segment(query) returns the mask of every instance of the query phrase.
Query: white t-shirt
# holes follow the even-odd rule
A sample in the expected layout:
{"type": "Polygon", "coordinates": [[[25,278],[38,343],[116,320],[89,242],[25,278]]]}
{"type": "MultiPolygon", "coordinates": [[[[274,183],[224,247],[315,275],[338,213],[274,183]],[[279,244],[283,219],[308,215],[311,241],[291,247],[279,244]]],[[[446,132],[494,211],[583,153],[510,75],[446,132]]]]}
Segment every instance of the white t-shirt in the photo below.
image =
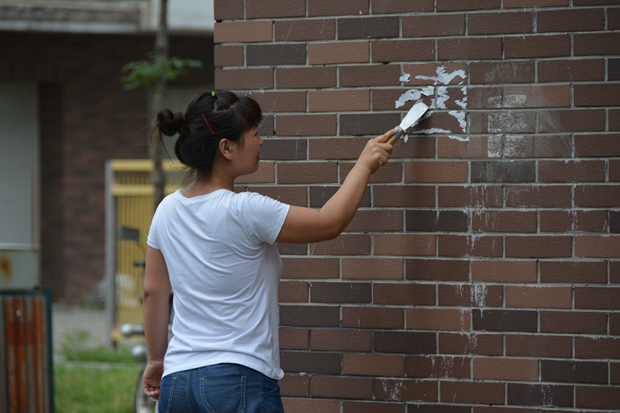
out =
{"type": "Polygon", "coordinates": [[[165,259],[174,295],[173,337],[169,344],[164,361],[164,374],[221,363],[236,363],[252,368],[274,379],[281,379],[284,375],[280,368],[278,330],[278,286],[282,268],[281,260],[275,242],[289,210],[289,206],[262,195],[250,192],[236,193],[223,189],[204,195],[186,199],[178,190],[164,199],[157,208],[147,240],[148,245],[161,251],[165,259]]]}

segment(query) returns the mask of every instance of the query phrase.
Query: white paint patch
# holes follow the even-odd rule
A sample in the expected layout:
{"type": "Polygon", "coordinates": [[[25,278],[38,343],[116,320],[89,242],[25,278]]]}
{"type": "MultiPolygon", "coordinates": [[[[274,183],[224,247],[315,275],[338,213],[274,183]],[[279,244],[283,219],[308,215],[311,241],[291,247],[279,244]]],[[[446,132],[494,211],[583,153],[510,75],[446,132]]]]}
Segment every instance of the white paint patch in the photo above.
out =
{"type": "Polygon", "coordinates": [[[523,107],[526,101],[527,97],[526,95],[507,95],[504,100],[505,108],[523,107]]]}
{"type": "Polygon", "coordinates": [[[488,100],[489,105],[494,108],[501,108],[502,104],[502,97],[500,96],[492,96],[494,97],[489,97],[488,100]]]}
{"type": "Polygon", "coordinates": [[[522,132],[527,130],[527,123],[523,112],[509,111],[490,113],[487,121],[488,133],[501,133],[522,132]]]}
{"type": "MultiPolygon", "coordinates": [[[[445,85],[451,84],[457,77],[461,79],[458,84],[462,84],[466,76],[465,71],[461,70],[457,70],[451,73],[447,73],[444,65],[436,68],[436,76],[426,76],[418,75],[415,79],[429,80],[433,81],[433,86],[429,86],[422,88],[411,89],[401,95],[395,103],[395,108],[399,108],[405,105],[406,102],[419,100],[424,96],[434,96],[431,102],[430,109],[439,109],[448,110],[446,103],[450,100],[448,89],[445,85]]],[[[462,86],[461,91],[463,95],[462,100],[455,100],[455,104],[464,110],[452,110],[447,113],[456,118],[461,129],[458,133],[466,133],[467,129],[466,111],[467,105],[467,88],[462,86]]],[[[454,131],[438,128],[433,128],[414,132],[417,134],[446,134],[449,138],[463,142],[468,142],[470,137],[455,136],[454,131]]],[[[402,82],[408,82],[410,79],[410,74],[404,73],[398,80],[402,82]]],[[[404,142],[408,142],[408,136],[405,136],[404,142]]],[[[425,118],[431,115],[427,112],[425,118]]]]}
{"type": "Polygon", "coordinates": [[[487,146],[487,153],[489,158],[498,158],[502,157],[503,150],[502,147],[502,139],[503,135],[496,135],[488,137],[487,146]]]}
{"type": "Polygon", "coordinates": [[[406,102],[411,101],[415,101],[419,100],[424,96],[430,96],[434,95],[434,86],[429,86],[419,89],[413,89],[409,90],[400,96],[398,100],[395,103],[395,108],[399,108],[405,105],[406,102]]]}

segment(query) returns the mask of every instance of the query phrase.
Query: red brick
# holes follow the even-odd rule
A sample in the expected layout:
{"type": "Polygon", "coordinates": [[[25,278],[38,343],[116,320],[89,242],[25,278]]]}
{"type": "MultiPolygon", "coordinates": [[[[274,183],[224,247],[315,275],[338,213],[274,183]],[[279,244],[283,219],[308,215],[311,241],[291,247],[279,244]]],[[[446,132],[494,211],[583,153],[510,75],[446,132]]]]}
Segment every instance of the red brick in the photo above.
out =
{"type": "Polygon", "coordinates": [[[612,182],[619,182],[620,180],[620,160],[610,160],[609,163],[609,181],[612,182]]]}
{"type": "Polygon", "coordinates": [[[554,82],[593,81],[601,81],[605,80],[605,63],[604,59],[577,59],[563,60],[540,60],[537,62],[538,74],[538,82],[554,82]]]}
{"type": "Polygon", "coordinates": [[[253,174],[239,177],[235,182],[235,184],[260,183],[274,183],[274,163],[263,161],[259,163],[259,167],[257,172],[253,174]]]}
{"type": "Polygon", "coordinates": [[[403,329],[405,322],[403,308],[373,307],[342,307],[342,327],[360,328],[403,329]]]}
{"type": "Polygon", "coordinates": [[[216,89],[221,90],[229,90],[258,89],[269,89],[273,88],[273,69],[267,68],[259,68],[257,69],[242,69],[220,70],[215,70],[215,81],[216,89]]]}
{"type": "Polygon", "coordinates": [[[342,279],[362,279],[385,280],[389,279],[400,280],[404,279],[403,259],[375,258],[342,258],[342,279]]]}
{"type": "Polygon", "coordinates": [[[568,236],[505,236],[506,257],[527,258],[551,258],[572,257],[572,237],[568,236]]]}
{"type": "Polygon", "coordinates": [[[475,35],[504,34],[515,33],[531,33],[533,29],[533,13],[530,11],[522,11],[514,12],[475,13],[471,13],[467,15],[468,23],[468,35],[475,35]]]}
{"type": "Polygon", "coordinates": [[[540,261],[540,282],[545,283],[569,283],[573,284],[582,283],[607,283],[607,264],[603,261],[540,261]]]}
{"type": "Polygon", "coordinates": [[[282,397],[290,396],[295,397],[309,397],[309,377],[305,376],[286,375],[279,382],[282,397]]]}
{"type": "Polygon", "coordinates": [[[587,408],[611,410],[620,410],[620,399],[618,396],[618,389],[616,386],[612,387],[584,386],[576,386],[575,391],[575,406],[578,408],[587,408]]]}
{"type": "Polygon", "coordinates": [[[569,186],[506,186],[506,207],[571,207],[571,190],[569,186]]]}
{"type": "Polygon", "coordinates": [[[384,378],[375,379],[376,385],[375,391],[377,399],[394,401],[403,400],[419,402],[420,401],[436,402],[438,398],[438,386],[437,381],[433,380],[429,381],[419,380],[404,380],[384,378]]]}
{"type": "Polygon", "coordinates": [[[620,203],[620,188],[616,185],[578,185],[574,190],[575,206],[584,207],[617,207],[620,203]]]}
{"type": "Polygon", "coordinates": [[[435,207],[435,188],[428,186],[373,186],[373,206],[378,207],[435,207]]]}
{"type": "Polygon", "coordinates": [[[283,21],[279,20],[275,22],[275,41],[299,41],[322,40],[330,40],[335,39],[335,19],[320,19],[318,20],[295,20],[283,21]]]}
{"type": "Polygon", "coordinates": [[[363,402],[349,401],[344,400],[342,404],[343,408],[342,412],[345,413],[405,413],[406,404],[398,404],[391,402],[385,403],[373,402],[361,401],[363,402]]]}
{"type": "Polygon", "coordinates": [[[576,161],[538,161],[538,182],[605,182],[605,162],[596,160],[593,161],[580,160],[576,161]]]}
{"type": "Polygon", "coordinates": [[[438,187],[438,207],[485,207],[502,206],[503,198],[502,187],[493,185],[478,185],[474,186],[442,186],[438,187]]]}
{"type": "Polygon", "coordinates": [[[396,305],[435,305],[435,286],[429,284],[373,283],[373,304],[396,305]]]}
{"type": "Polygon", "coordinates": [[[476,236],[438,235],[438,252],[439,256],[446,257],[501,257],[503,252],[502,249],[502,238],[498,236],[476,236]]]}
{"type": "Polygon", "coordinates": [[[502,39],[490,37],[491,38],[469,38],[447,39],[437,39],[437,51],[438,60],[489,60],[500,59],[502,56],[502,39]]]}
{"type": "Polygon", "coordinates": [[[489,282],[512,283],[536,282],[537,278],[537,265],[536,261],[525,261],[521,260],[517,261],[476,260],[472,262],[472,280],[477,281],[489,282]]]}
{"type": "Polygon", "coordinates": [[[609,314],[609,334],[619,336],[620,334],[620,313],[613,313],[609,314]]]}
{"type": "Polygon", "coordinates": [[[575,236],[575,256],[580,257],[613,258],[620,258],[620,236],[610,235],[612,236],[575,236]]]}
{"type": "Polygon", "coordinates": [[[433,0],[422,0],[414,2],[406,0],[373,0],[372,5],[372,9],[373,13],[377,14],[419,12],[432,12],[434,9],[434,5],[433,0]]]}
{"type": "Polygon", "coordinates": [[[408,356],[406,360],[406,368],[407,376],[411,377],[430,378],[434,377],[445,378],[470,378],[470,369],[471,359],[462,357],[432,356],[408,356]]]}
{"type": "Polygon", "coordinates": [[[372,346],[372,335],[371,331],[364,331],[344,329],[328,330],[313,329],[311,332],[311,344],[312,350],[327,351],[350,351],[367,352],[371,350],[372,346]]]}
{"type": "Polygon", "coordinates": [[[278,136],[332,136],[336,135],[336,115],[278,115],[276,118],[276,127],[278,132],[278,136]]]}
{"type": "Polygon", "coordinates": [[[427,259],[406,259],[406,280],[434,281],[467,281],[469,278],[469,266],[468,261],[464,260],[427,259]]]}
{"type": "Polygon", "coordinates": [[[537,215],[535,211],[516,211],[504,210],[498,211],[490,210],[482,210],[479,212],[477,211],[472,214],[472,231],[495,232],[537,232],[537,215]]]}
{"type": "Polygon", "coordinates": [[[282,326],[303,327],[337,327],[339,324],[339,309],[336,307],[332,307],[308,305],[280,305],[280,321],[282,326]]]}
{"type": "Polygon", "coordinates": [[[620,357],[620,340],[616,337],[583,337],[577,336],[575,339],[575,358],[596,359],[605,359],[618,360],[620,357]]]}
{"type": "Polygon", "coordinates": [[[286,184],[287,183],[330,183],[337,182],[337,165],[334,163],[311,162],[307,163],[283,163],[278,166],[278,182],[286,184]]]}
{"type": "Polygon", "coordinates": [[[473,361],[473,379],[484,379],[514,381],[538,381],[538,376],[539,372],[538,365],[538,360],[532,359],[525,359],[521,358],[515,359],[493,358],[475,358],[473,361]]]}
{"type": "Polygon", "coordinates": [[[282,281],[279,286],[279,302],[308,302],[309,295],[308,286],[308,282],[290,282],[282,281]]]}
{"type": "Polygon", "coordinates": [[[562,34],[560,35],[548,35],[542,36],[534,35],[526,36],[504,37],[504,54],[506,59],[517,58],[523,58],[550,57],[555,56],[562,57],[570,55],[570,48],[571,44],[569,34],[562,34]]]}
{"type": "Polygon", "coordinates": [[[518,335],[510,334],[506,336],[506,356],[529,357],[564,358],[572,358],[572,338],[569,336],[531,335],[518,335]]]}
{"type": "Polygon", "coordinates": [[[354,111],[366,111],[370,110],[370,90],[351,89],[353,90],[319,91],[309,91],[309,111],[314,113],[319,112],[331,112],[354,111]]]}
{"type": "Polygon", "coordinates": [[[504,8],[513,8],[536,7],[541,7],[564,6],[569,6],[569,0],[504,0],[504,8]]]}
{"type": "Polygon", "coordinates": [[[309,348],[309,330],[305,329],[299,329],[281,328],[279,331],[279,336],[280,348],[285,349],[305,350],[309,348]]]}
{"type": "Polygon", "coordinates": [[[466,333],[439,333],[439,354],[454,354],[477,355],[498,356],[503,355],[503,336],[498,334],[466,333]]]}
{"type": "Polygon", "coordinates": [[[583,85],[574,85],[574,102],[575,106],[581,106],[585,107],[592,106],[616,106],[620,105],[620,83],[616,84],[611,84],[607,83],[605,84],[583,85]]]}
{"type": "Polygon", "coordinates": [[[469,140],[464,142],[445,137],[437,137],[438,157],[441,158],[485,158],[493,155],[493,148],[495,147],[493,138],[487,137],[470,137],[469,140]]]}
{"type": "Polygon", "coordinates": [[[607,318],[605,313],[597,312],[585,312],[567,311],[563,312],[557,311],[540,311],[540,333],[547,333],[582,334],[607,334],[607,318]]]}
{"type": "Polygon", "coordinates": [[[431,37],[465,35],[465,14],[425,14],[427,15],[407,16],[402,16],[402,34],[403,38],[410,37],[419,37],[426,36],[431,37]]]}
{"type": "Polygon", "coordinates": [[[505,291],[506,300],[506,307],[525,308],[572,308],[572,292],[570,287],[540,287],[518,286],[505,286],[506,292],[505,291]]]}
{"type": "Polygon", "coordinates": [[[214,43],[239,43],[262,42],[268,42],[272,40],[272,31],[273,29],[271,21],[260,21],[254,22],[238,21],[236,22],[215,23],[214,30],[214,43]]]}
{"type": "Polygon", "coordinates": [[[514,86],[505,88],[504,107],[548,108],[551,107],[569,107],[571,103],[570,99],[571,89],[569,85],[559,85],[557,86],[514,86]]]}
{"type": "Polygon", "coordinates": [[[313,399],[293,399],[283,398],[283,407],[287,413],[340,413],[340,401],[313,399]]]}
{"type": "Polygon", "coordinates": [[[320,43],[312,43],[308,45],[308,54],[309,64],[313,65],[322,64],[353,63],[361,63],[370,62],[369,41],[361,41],[359,42],[320,43]]]}
{"type": "Polygon", "coordinates": [[[347,375],[376,376],[404,376],[404,356],[388,355],[354,354],[343,354],[343,373],[347,375]]]}
{"type": "Polygon", "coordinates": [[[402,230],[403,226],[403,217],[401,211],[359,210],[356,214],[352,221],[347,227],[345,231],[352,232],[375,232],[398,231],[402,230]]]}
{"type": "Polygon", "coordinates": [[[499,307],[503,306],[503,289],[501,286],[482,284],[484,283],[477,283],[473,284],[468,284],[450,285],[440,284],[438,287],[438,294],[439,306],[448,307],[452,306],[465,307],[499,307]]]}
{"type": "Polygon", "coordinates": [[[313,376],[311,385],[312,397],[317,397],[341,399],[345,398],[354,399],[371,399],[373,391],[373,380],[369,378],[333,377],[334,376],[313,376]]]}
{"type": "Polygon", "coordinates": [[[535,123],[536,121],[534,113],[529,111],[505,110],[505,111],[471,112],[469,118],[470,123],[469,128],[469,133],[492,133],[496,134],[501,133],[525,133],[534,132],[536,127],[535,123]]]}
{"type": "Polygon", "coordinates": [[[367,235],[343,234],[333,240],[326,241],[316,244],[310,244],[311,255],[366,255],[370,254],[371,245],[370,236],[367,235]]]}
{"type": "Polygon", "coordinates": [[[436,11],[441,12],[460,10],[478,10],[497,9],[501,8],[500,0],[481,0],[474,2],[464,2],[457,0],[436,0],[436,11]]]}
{"type": "Polygon", "coordinates": [[[400,75],[400,68],[395,65],[374,65],[370,66],[340,66],[339,71],[339,87],[377,86],[388,86],[393,85],[400,75]]]}
{"type": "Polygon", "coordinates": [[[537,31],[541,33],[548,32],[577,32],[595,30],[603,30],[605,25],[605,18],[603,8],[597,8],[587,9],[580,8],[569,10],[541,10],[537,12],[537,31]]]}
{"type": "Polygon", "coordinates": [[[405,175],[405,182],[416,183],[444,183],[467,182],[467,162],[406,162],[404,171],[405,175]]]}
{"type": "Polygon", "coordinates": [[[469,80],[471,84],[490,84],[513,83],[533,83],[535,78],[535,69],[534,62],[528,60],[526,61],[488,62],[472,62],[470,65],[470,75],[469,80]]]}
{"type": "Polygon", "coordinates": [[[261,108],[264,113],[282,112],[306,112],[306,96],[305,92],[272,92],[258,93],[254,92],[247,95],[251,97],[257,101],[261,107],[261,108]]]}
{"type": "Polygon", "coordinates": [[[315,16],[349,15],[360,15],[369,13],[369,5],[367,0],[344,0],[336,2],[326,2],[322,0],[308,0],[308,16],[312,17],[315,16]]]}
{"type": "Polygon", "coordinates": [[[278,89],[297,88],[301,88],[303,89],[310,88],[335,87],[337,81],[336,68],[332,67],[312,67],[310,68],[301,67],[297,68],[276,68],[276,86],[278,89]]]}
{"type": "MultiPolygon", "coordinates": [[[[379,185],[373,185],[373,184],[386,183],[402,183],[402,164],[394,161],[381,167],[375,174],[371,175],[369,182],[375,188],[379,185]]],[[[340,170],[341,182],[344,182],[348,174],[354,166],[354,163],[350,163],[340,162],[340,170]]],[[[362,139],[365,145],[367,141],[366,139],[362,139]]],[[[348,140],[353,138],[344,138],[348,140]]],[[[397,206],[403,206],[401,203],[397,206]]],[[[399,190],[395,189],[395,193],[399,190]]],[[[378,206],[377,204],[373,204],[374,206],[378,206]]],[[[361,148],[358,154],[361,153],[361,148]]],[[[391,186],[390,186],[390,188],[396,188],[391,186]]],[[[377,197],[375,192],[375,199],[377,197]]]]}
{"type": "Polygon", "coordinates": [[[574,137],[575,153],[575,157],[615,157],[620,156],[620,134],[599,134],[589,135],[577,135],[574,137]]]}
{"type": "Polygon", "coordinates": [[[246,0],[246,16],[248,19],[259,18],[257,19],[284,17],[301,17],[306,15],[306,4],[305,0],[246,0]]]}
{"type": "Polygon", "coordinates": [[[339,278],[339,260],[336,258],[282,258],[283,268],[282,279],[332,279],[339,278]]]}
{"type": "Polygon", "coordinates": [[[305,206],[308,205],[307,195],[307,191],[304,190],[300,191],[300,187],[289,187],[282,185],[280,186],[258,187],[254,186],[248,187],[248,191],[257,192],[288,204],[305,206]]]}
{"type": "Polygon", "coordinates": [[[611,9],[607,9],[607,15],[608,27],[606,27],[610,30],[615,30],[620,29],[620,9],[616,8],[609,8],[611,9]]]}
{"type": "Polygon", "coordinates": [[[457,381],[459,382],[445,381],[440,382],[441,402],[448,403],[486,404],[503,404],[505,399],[505,384],[501,383],[471,382],[457,381]]]}
{"type": "Polygon", "coordinates": [[[610,109],[609,112],[609,130],[612,131],[620,131],[620,109],[610,109]]]}
{"type": "Polygon", "coordinates": [[[464,309],[460,310],[453,309],[433,308],[408,308],[406,311],[407,319],[406,328],[418,330],[469,331],[470,327],[470,312],[464,309]]]}
{"type": "Polygon", "coordinates": [[[215,0],[214,3],[214,15],[215,19],[219,21],[223,20],[240,19],[244,17],[244,0],[215,0]]]}
{"type": "Polygon", "coordinates": [[[244,51],[243,46],[221,46],[219,45],[214,47],[214,64],[216,67],[229,66],[242,66],[244,63],[244,51]]]}
{"type": "Polygon", "coordinates": [[[436,241],[434,235],[400,234],[377,234],[373,236],[374,240],[374,255],[389,255],[412,256],[420,255],[425,256],[431,256],[435,255],[436,241]]]}
{"type": "Polygon", "coordinates": [[[620,384],[620,363],[611,363],[610,373],[611,379],[611,384],[620,384]]]}
{"type": "Polygon", "coordinates": [[[574,34],[574,56],[588,55],[590,56],[607,55],[616,55],[620,54],[620,33],[615,32],[611,33],[594,33],[574,34]]]}
{"type": "Polygon", "coordinates": [[[608,226],[606,210],[572,210],[570,211],[540,211],[540,232],[606,232],[608,226]]]}
{"type": "Polygon", "coordinates": [[[406,62],[410,61],[411,56],[415,56],[417,61],[434,60],[434,42],[431,40],[415,40],[407,41],[402,40],[398,41],[374,41],[371,43],[372,51],[372,62],[397,62],[401,61],[406,62]]]}
{"type": "Polygon", "coordinates": [[[616,310],[620,309],[620,288],[604,287],[575,287],[575,308],[580,309],[616,310]]]}
{"type": "Polygon", "coordinates": [[[540,157],[570,157],[571,149],[571,140],[569,135],[560,135],[558,136],[546,135],[540,136],[504,136],[503,143],[504,157],[509,158],[531,157],[535,158],[540,157]]]}

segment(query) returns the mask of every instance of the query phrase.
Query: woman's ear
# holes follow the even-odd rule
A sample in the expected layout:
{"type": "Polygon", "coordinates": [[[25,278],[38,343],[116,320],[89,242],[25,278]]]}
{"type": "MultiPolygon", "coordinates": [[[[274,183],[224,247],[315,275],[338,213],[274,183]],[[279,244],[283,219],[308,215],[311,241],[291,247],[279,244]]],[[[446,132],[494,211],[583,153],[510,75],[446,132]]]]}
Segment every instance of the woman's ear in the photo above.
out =
{"type": "Polygon", "coordinates": [[[219,141],[219,148],[220,152],[226,159],[231,160],[232,160],[234,149],[234,142],[232,142],[225,138],[224,138],[219,141]]]}

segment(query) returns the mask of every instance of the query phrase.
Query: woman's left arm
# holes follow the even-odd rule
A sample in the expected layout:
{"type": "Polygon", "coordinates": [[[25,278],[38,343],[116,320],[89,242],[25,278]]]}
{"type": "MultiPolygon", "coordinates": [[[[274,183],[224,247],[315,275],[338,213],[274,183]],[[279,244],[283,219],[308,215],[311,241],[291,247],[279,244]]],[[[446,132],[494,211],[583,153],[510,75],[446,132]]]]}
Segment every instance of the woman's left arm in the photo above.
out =
{"type": "Polygon", "coordinates": [[[163,362],[168,343],[169,301],[171,286],[167,267],[162,252],[147,245],[143,303],[143,311],[145,335],[148,354],[148,363],[144,373],[143,388],[147,395],[155,399],[159,399],[160,385],[163,372],[163,362]]]}

